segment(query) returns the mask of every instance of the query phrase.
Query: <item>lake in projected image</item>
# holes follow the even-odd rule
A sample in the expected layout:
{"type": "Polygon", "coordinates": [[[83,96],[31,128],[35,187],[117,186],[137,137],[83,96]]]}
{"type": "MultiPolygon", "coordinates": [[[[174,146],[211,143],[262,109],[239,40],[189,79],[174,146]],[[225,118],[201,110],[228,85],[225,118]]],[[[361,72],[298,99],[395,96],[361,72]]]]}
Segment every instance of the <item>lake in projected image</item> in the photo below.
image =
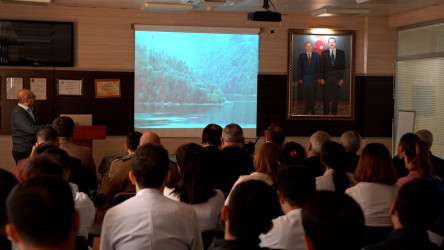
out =
{"type": "Polygon", "coordinates": [[[234,122],[239,124],[243,128],[256,128],[257,112],[257,88],[259,36],[255,34],[222,34],[183,32],[141,31],[135,31],[135,113],[134,120],[135,128],[202,128],[211,123],[223,125],[234,122]]]}
{"type": "Polygon", "coordinates": [[[256,95],[227,95],[227,99],[233,102],[231,105],[213,105],[209,104],[195,105],[191,104],[183,105],[146,105],[140,104],[135,107],[141,110],[148,110],[148,112],[137,112],[135,117],[136,127],[141,128],[204,128],[208,123],[227,124],[227,121],[237,121],[236,123],[241,124],[242,128],[256,128],[256,117],[257,99],[256,95]]]}

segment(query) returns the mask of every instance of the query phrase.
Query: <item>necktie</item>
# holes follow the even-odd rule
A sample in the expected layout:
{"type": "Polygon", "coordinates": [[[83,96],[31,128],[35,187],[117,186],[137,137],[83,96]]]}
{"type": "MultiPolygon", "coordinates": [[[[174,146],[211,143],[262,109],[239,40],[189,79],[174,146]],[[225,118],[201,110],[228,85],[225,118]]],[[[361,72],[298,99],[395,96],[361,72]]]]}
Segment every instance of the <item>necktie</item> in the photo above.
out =
{"type": "Polygon", "coordinates": [[[311,62],[311,56],[309,55],[311,55],[309,52],[308,57],[308,63],[310,66],[311,62]]]}
{"type": "Polygon", "coordinates": [[[333,67],[334,65],[334,59],[335,61],[334,55],[334,51],[332,51],[331,56],[331,63],[333,67]]]}

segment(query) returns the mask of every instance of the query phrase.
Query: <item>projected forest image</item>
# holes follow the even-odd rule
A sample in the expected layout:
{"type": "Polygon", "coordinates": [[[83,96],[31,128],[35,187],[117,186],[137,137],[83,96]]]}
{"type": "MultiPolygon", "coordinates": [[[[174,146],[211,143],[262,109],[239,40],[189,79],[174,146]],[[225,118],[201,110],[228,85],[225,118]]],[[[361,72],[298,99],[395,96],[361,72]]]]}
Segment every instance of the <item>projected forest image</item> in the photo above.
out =
{"type": "Polygon", "coordinates": [[[209,123],[217,123],[222,125],[233,122],[239,123],[243,128],[256,128],[258,57],[259,35],[190,33],[163,32],[145,31],[136,31],[135,58],[135,128],[202,128],[209,123]]]}

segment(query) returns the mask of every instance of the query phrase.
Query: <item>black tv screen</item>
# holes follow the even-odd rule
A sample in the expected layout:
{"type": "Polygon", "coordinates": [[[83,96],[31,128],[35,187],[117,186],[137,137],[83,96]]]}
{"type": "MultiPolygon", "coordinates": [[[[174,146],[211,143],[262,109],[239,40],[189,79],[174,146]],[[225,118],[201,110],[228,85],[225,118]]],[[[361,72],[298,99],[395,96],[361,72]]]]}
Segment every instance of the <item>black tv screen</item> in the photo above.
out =
{"type": "Polygon", "coordinates": [[[69,67],[74,65],[73,46],[73,22],[67,22],[28,21],[9,20],[0,20],[0,65],[29,66],[62,66],[69,67]]]}

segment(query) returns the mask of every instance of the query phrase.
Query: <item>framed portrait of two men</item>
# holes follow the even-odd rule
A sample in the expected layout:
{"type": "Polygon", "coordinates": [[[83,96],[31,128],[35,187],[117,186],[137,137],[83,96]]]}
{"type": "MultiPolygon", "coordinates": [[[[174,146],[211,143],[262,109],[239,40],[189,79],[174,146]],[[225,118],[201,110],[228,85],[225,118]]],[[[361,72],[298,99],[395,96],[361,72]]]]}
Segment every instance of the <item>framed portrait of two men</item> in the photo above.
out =
{"type": "Polygon", "coordinates": [[[288,81],[287,86],[287,119],[316,120],[354,120],[355,103],[354,94],[354,53],[355,31],[347,30],[332,30],[322,31],[289,29],[289,36],[288,81]]]}

